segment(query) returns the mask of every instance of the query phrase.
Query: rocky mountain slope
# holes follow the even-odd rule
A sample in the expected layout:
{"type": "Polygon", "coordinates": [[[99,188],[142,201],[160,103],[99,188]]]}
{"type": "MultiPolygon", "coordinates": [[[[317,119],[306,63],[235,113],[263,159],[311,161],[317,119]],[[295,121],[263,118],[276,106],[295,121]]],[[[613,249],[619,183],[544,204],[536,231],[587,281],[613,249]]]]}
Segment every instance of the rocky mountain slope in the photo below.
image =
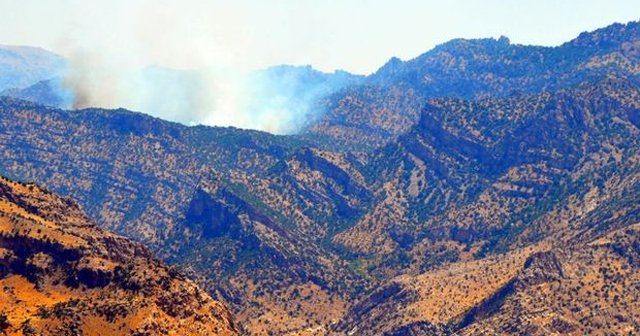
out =
{"type": "Polygon", "coordinates": [[[638,321],[638,292],[636,284],[640,274],[637,245],[639,228],[637,223],[588,241],[572,241],[566,245],[554,246],[543,244],[476,261],[458,262],[418,275],[398,277],[370,296],[353,306],[343,321],[336,325],[336,333],[367,335],[414,335],[418,334],[437,335],[455,334],[466,335],[523,335],[580,335],[635,334],[640,328],[638,321]]]}
{"type": "Polygon", "coordinates": [[[556,90],[573,86],[585,81],[593,81],[610,74],[640,76],[640,23],[632,22],[627,24],[616,24],[591,32],[585,32],[573,40],[554,48],[511,44],[506,36],[499,39],[451,40],[407,62],[394,58],[357,86],[352,86],[327,98],[319,104],[327,113],[316,123],[309,128],[310,137],[320,138],[319,142],[326,142],[326,136],[350,148],[367,148],[383,144],[405,132],[420,118],[422,107],[428,99],[442,97],[474,98],[508,96],[514,93],[530,93],[556,90]]]}
{"type": "Polygon", "coordinates": [[[343,333],[404,335],[421,334],[582,334],[633,333],[638,331],[635,280],[640,272],[635,260],[640,198],[640,130],[637,123],[640,96],[637,86],[625,80],[610,78],[599,83],[553,94],[530,95],[501,99],[490,98],[472,102],[448,99],[432,101],[413,130],[376,154],[386,161],[377,169],[394,178],[382,194],[385,207],[394,217],[388,221],[367,220],[389,216],[376,208],[360,222],[333,239],[364,256],[360,259],[373,274],[398,275],[352,306],[334,330],[343,333]],[[510,119],[505,128],[495,126],[501,115],[510,119]],[[601,318],[600,310],[606,311],[609,318],[601,318]]]}
{"type": "MultiPolygon", "coordinates": [[[[369,175],[375,176],[375,189],[383,190],[378,197],[380,203],[402,215],[391,223],[368,219],[377,216],[377,209],[361,218],[354,226],[336,237],[338,242],[365,253],[373,253],[421,239],[418,235],[428,232],[434,238],[449,237],[466,245],[480,240],[504,237],[506,229],[516,231],[525,227],[532,219],[549,210],[555,204],[564,202],[569,192],[585,187],[572,180],[586,167],[610,170],[609,174],[623,172],[632,168],[637,149],[639,93],[637,84],[624,79],[612,77],[595,83],[586,83],[576,89],[562,90],[552,94],[526,95],[470,101],[449,98],[430,101],[417,125],[397,141],[377,151],[371,160],[369,175]],[[362,238],[368,234],[376,237],[378,243],[349,239],[352,234],[362,238]],[[603,157],[611,157],[607,163],[603,157]]],[[[604,172],[593,172],[581,178],[594,184],[604,172]]],[[[491,247],[500,242],[490,241],[491,247]]]]}
{"type": "MultiPolygon", "coordinates": [[[[330,183],[339,177],[325,179],[314,175],[312,180],[289,181],[293,174],[273,168],[300,156],[304,143],[291,137],[278,137],[264,133],[227,128],[187,127],[123,110],[86,110],[72,112],[49,109],[27,102],[5,98],[0,100],[3,115],[2,132],[3,172],[9,175],[38,181],[61,193],[77,198],[92,216],[106,228],[144,242],[162,257],[181,266],[201,280],[201,284],[218,298],[224,299],[240,317],[256,306],[259,313],[247,313],[247,320],[257,321],[253,314],[261,315],[280,300],[277,293],[312,288],[312,295],[337,302],[345,300],[351,291],[364,286],[359,278],[338,255],[322,244],[313,228],[318,226],[316,212],[331,216],[336,204],[344,204],[338,196],[344,191],[326,191],[321,187],[306,191],[307,183],[330,183]],[[280,174],[282,183],[294,182],[281,187],[271,183],[273,174],[280,174]],[[312,226],[305,228],[303,222],[288,219],[294,212],[312,226]],[[325,210],[309,207],[307,203],[321,200],[325,210]],[[292,206],[280,202],[294,196],[292,206]],[[253,194],[256,189],[262,190],[263,195],[253,194]]],[[[278,311],[278,320],[296,312],[296,305],[278,311]]],[[[331,174],[340,170],[329,164],[325,169],[331,174]]],[[[307,317],[300,317],[302,326],[311,325],[307,317]]],[[[315,174],[314,169],[304,168],[310,174],[315,174]]],[[[285,330],[291,323],[283,323],[285,330]]],[[[332,222],[323,222],[326,228],[332,222]]]]}
{"type": "Polygon", "coordinates": [[[97,228],[71,199],[61,198],[33,184],[23,184],[0,178],[0,287],[2,291],[0,298],[0,327],[5,335],[168,335],[237,335],[229,312],[224,305],[212,299],[202,290],[175,270],[154,259],[149,251],[140,244],[97,228]]]}
{"type": "Polygon", "coordinates": [[[621,285],[609,273],[635,279],[638,267],[626,257],[633,254],[636,225],[640,220],[638,208],[640,96],[635,49],[638,39],[637,22],[587,33],[558,48],[513,46],[505,40],[454,41],[405,64],[395,60],[386,70],[340,92],[362,92],[366,100],[333,95],[326,99],[346,113],[335,118],[350,125],[293,136],[275,136],[267,133],[230,128],[188,127],[128,111],[92,109],[68,112],[9,98],[0,99],[0,173],[39,182],[62,194],[72,196],[104,227],[143,242],[161,257],[179,267],[232,310],[243,333],[259,335],[326,334],[509,333],[636,331],[633,294],[618,287],[610,293],[629,296],[621,301],[596,301],[595,292],[621,285]],[[615,328],[599,322],[592,314],[604,304],[619,321],[615,328]],[[585,273],[596,279],[570,295],[554,285],[559,282],[573,289],[585,273]],[[519,316],[512,329],[496,329],[495,323],[519,316]],[[422,81],[428,73],[440,76],[428,85],[422,81]],[[543,300],[535,295],[543,290],[555,299],[543,300]],[[617,61],[590,62],[599,57],[617,61]],[[394,122],[380,124],[377,116],[394,122]],[[363,148],[349,139],[368,143],[363,148]]]}
{"type": "Polygon", "coordinates": [[[472,261],[459,261],[415,275],[399,276],[381,289],[354,306],[336,329],[344,331],[357,331],[367,334],[360,326],[367,326],[367,330],[383,331],[390,334],[409,334],[413,332],[428,331],[434,334],[530,334],[534,335],[561,334],[625,334],[637,332],[640,327],[637,323],[637,289],[635,285],[639,272],[637,260],[638,248],[638,176],[636,172],[628,189],[620,193],[619,199],[609,201],[605,207],[620,214],[608,218],[605,210],[593,207],[594,198],[588,197],[584,205],[566,207],[579,214],[570,220],[571,229],[527,247],[472,261]]]}

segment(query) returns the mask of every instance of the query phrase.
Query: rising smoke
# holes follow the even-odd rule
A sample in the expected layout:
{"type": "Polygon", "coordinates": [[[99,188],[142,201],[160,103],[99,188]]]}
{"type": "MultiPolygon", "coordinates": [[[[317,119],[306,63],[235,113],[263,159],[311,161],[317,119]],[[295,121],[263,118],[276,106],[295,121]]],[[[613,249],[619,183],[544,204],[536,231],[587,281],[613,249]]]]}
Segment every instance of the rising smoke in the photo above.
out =
{"type": "Polygon", "coordinates": [[[262,130],[277,134],[288,134],[295,133],[322,113],[322,107],[319,103],[320,99],[348,85],[359,81],[360,77],[343,72],[328,74],[317,71],[309,67],[280,66],[252,72],[242,72],[219,68],[207,68],[191,70],[179,70],[156,66],[149,66],[138,69],[131,69],[121,66],[114,69],[87,56],[78,56],[78,60],[71,61],[63,80],[63,87],[59,88],[60,95],[71,95],[72,99],[69,108],[80,109],[90,107],[116,108],[121,107],[143,112],[164,119],[190,125],[231,126],[262,130]]]}
{"type": "Polygon", "coordinates": [[[246,30],[248,26],[233,8],[217,8],[223,15],[208,16],[207,11],[193,2],[188,11],[176,16],[170,2],[142,2],[137,11],[129,7],[105,27],[90,25],[85,30],[75,29],[59,50],[66,57],[68,64],[63,80],[65,92],[71,90],[73,97],[72,108],[100,107],[111,108],[122,107],[190,125],[199,124],[257,129],[280,134],[297,132],[311,118],[316,117],[323,112],[315,102],[321,97],[359,79],[346,73],[325,74],[307,67],[281,66],[258,71],[248,70],[243,57],[262,46],[249,45],[257,42],[251,39],[252,33],[246,30]]]}

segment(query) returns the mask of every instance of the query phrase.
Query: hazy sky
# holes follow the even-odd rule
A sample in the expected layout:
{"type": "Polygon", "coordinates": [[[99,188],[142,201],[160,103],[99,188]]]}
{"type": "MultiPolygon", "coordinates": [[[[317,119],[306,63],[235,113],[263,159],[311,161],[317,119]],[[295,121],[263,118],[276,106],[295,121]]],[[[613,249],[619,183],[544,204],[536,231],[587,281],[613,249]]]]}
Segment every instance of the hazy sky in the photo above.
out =
{"type": "Polygon", "coordinates": [[[211,0],[110,0],[100,1],[78,0],[0,0],[0,44],[36,45],[69,56],[91,53],[114,62],[133,64],[154,64],[182,68],[217,66],[248,70],[278,64],[310,64],[319,69],[329,71],[338,68],[364,74],[374,71],[392,56],[410,59],[447,40],[458,37],[496,37],[506,34],[513,43],[555,45],[572,38],[581,32],[605,26],[613,22],[625,22],[638,19],[640,15],[640,0],[447,0],[437,1],[415,0],[272,0],[211,0]]]}

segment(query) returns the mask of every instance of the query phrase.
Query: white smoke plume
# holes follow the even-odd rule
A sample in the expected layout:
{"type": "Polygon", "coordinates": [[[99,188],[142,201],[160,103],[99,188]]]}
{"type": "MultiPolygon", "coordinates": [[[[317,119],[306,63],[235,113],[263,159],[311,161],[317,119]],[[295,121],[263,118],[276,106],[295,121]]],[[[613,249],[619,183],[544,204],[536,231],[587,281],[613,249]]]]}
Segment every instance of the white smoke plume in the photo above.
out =
{"type": "Polygon", "coordinates": [[[140,68],[129,68],[123,65],[110,66],[93,57],[81,54],[71,60],[63,80],[64,87],[60,89],[61,94],[71,91],[72,101],[70,108],[104,107],[109,108],[123,107],[187,125],[233,126],[261,130],[277,134],[294,134],[322,112],[318,100],[361,78],[342,72],[326,74],[307,67],[280,66],[252,72],[243,72],[227,68],[207,68],[187,70],[179,70],[156,66],[148,66],[140,68]]]}
{"type": "Polygon", "coordinates": [[[257,129],[279,134],[296,132],[311,117],[321,113],[314,102],[319,98],[357,79],[341,72],[331,76],[306,67],[281,67],[255,72],[247,66],[244,53],[257,49],[252,43],[266,43],[254,40],[242,13],[237,13],[231,5],[223,3],[217,6],[218,14],[212,16],[210,6],[205,9],[196,0],[188,13],[181,11],[180,15],[174,15],[174,2],[160,2],[138,1],[139,6],[133,10],[129,5],[114,20],[112,25],[92,25],[75,30],[62,40],[58,49],[68,60],[68,70],[63,79],[64,86],[73,93],[73,108],[100,107],[112,108],[122,107],[190,125],[199,124],[257,129]]]}

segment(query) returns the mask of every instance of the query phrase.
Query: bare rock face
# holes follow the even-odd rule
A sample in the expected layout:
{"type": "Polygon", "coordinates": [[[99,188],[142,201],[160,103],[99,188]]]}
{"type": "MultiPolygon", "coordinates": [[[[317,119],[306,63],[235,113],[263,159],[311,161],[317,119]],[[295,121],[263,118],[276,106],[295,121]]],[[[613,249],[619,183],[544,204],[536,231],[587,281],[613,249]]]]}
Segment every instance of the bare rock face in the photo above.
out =
{"type": "Polygon", "coordinates": [[[517,282],[522,286],[531,286],[562,279],[564,276],[564,272],[563,267],[559,259],[555,253],[551,251],[546,251],[542,252],[539,252],[529,257],[525,263],[523,272],[517,282]]]}
{"type": "Polygon", "coordinates": [[[237,335],[229,312],[224,305],[210,298],[206,293],[173,269],[154,259],[145,247],[139,244],[97,228],[83,213],[77,205],[68,199],[58,197],[32,184],[21,184],[1,178],[0,183],[0,289],[0,327],[6,334],[43,335],[163,335],[167,334],[190,335],[237,335]]]}

